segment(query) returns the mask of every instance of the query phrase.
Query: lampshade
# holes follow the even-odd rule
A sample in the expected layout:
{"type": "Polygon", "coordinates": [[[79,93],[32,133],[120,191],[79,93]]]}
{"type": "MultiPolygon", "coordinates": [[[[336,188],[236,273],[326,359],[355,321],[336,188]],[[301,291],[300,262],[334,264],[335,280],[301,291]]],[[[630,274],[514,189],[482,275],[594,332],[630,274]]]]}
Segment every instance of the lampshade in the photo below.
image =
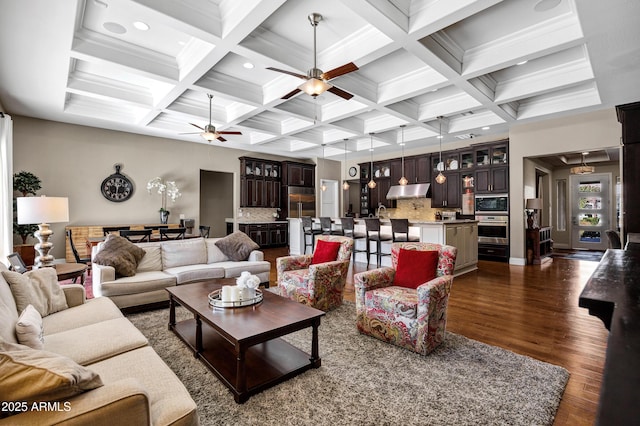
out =
{"type": "Polygon", "coordinates": [[[17,216],[18,224],[35,224],[46,223],[69,222],[68,198],[64,197],[51,197],[42,196],[38,197],[17,197],[17,216]]]}
{"type": "Polygon", "coordinates": [[[323,93],[334,86],[320,79],[315,78],[311,78],[297,88],[301,90],[311,96],[317,96],[323,93]]]}
{"type": "Polygon", "coordinates": [[[543,206],[542,203],[542,199],[538,198],[528,198],[530,199],[526,199],[526,209],[533,210],[541,210],[543,206]]]}

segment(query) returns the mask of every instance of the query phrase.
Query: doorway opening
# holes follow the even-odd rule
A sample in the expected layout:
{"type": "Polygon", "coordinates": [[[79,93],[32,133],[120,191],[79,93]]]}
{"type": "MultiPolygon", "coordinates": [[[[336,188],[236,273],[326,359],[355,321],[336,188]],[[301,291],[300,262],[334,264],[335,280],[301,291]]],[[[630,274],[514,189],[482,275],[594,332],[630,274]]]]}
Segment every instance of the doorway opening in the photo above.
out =
{"type": "Polygon", "coordinates": [[[339,188],[338,181],[334,180],[321,179],[320,184],[326,188],[326,190],[320,192],[320,209],[319,216],[326,217],[340,217],[339,210],[339,188]]]}
{"type": "Polygon", "coordinates": [[[226,235],[226,225],[225,218],[234,218],[233,207],[234,203],[233,194],[233,173],[200,170],[200,195],[199,218],[199,225],[210,226],[210,237],[220,237],[226,235]]]}

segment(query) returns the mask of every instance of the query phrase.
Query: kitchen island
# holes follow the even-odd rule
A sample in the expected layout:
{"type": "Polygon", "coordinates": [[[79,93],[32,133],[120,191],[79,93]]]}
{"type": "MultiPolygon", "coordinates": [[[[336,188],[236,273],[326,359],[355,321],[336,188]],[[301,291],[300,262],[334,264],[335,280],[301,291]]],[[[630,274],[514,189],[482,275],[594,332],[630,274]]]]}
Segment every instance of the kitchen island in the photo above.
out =
{"type": "MultiPolygon", "coordinates": [[[[477,220],[445,220],[433,221],[409,219],[409,231],[410,235],[419,237],[421,242],[427,242],[451,245],[457,247],[458,251],[454,273],[457,276],[477,269],[478,253],[477,220]]],[[[297,218],[288,218],[289,226],[289,246],[291,255],[298,255],[303,253],[304,245],[304,238],[301,220],[297,218]]],[[[391,235],[391,227],[389,219],[383,218],[381,222],[381,233],[391,235]]],[[[355,231],[365,233],[365,223],[363,219],[355,219],[355,231]]],[[[366,253],[357,252],[356,257],[356,262],[367,263],[366,253]]],[[[382,256],[382,266],[391,266],[390,256],[382,256]]],[[[366,242],[362,239],[355,242],[358,250],[364,250],[366,242]]],[[[333,218],[332,220],[336,229],[340,229],[340,218],[333,218]]],[[[382,246],[384,252],[389,252],[391,243],[386,241],[382,246]]],[[[371,256],[371,264],[375,265],[375,256],[371,256]]],[[[320,223],[318,219],[314,217],[314,222],[320,223]]]]}

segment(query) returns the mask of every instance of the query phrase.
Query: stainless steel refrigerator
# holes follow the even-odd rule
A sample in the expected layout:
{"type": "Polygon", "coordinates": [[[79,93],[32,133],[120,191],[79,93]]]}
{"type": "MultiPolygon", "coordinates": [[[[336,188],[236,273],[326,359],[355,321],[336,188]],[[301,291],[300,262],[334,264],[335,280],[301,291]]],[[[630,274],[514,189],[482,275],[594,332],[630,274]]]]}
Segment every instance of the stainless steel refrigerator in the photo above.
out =
{"type": "Polygon", "coordinates": [[[316,200],[315,195],[315,188],[307,187],[300,187],[288,186],[287,189],[288,217],[293,218],[298,218],[304,216],[308,216],[315,217],[315,204],[316,200]]]}

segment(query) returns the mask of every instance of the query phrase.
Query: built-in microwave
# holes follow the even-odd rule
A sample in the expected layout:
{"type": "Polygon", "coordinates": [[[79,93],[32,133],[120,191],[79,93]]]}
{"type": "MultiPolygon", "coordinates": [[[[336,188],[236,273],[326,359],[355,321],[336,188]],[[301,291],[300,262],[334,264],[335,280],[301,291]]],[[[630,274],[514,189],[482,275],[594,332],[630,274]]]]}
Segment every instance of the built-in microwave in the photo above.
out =
{"type": "Polygon", "coordinates": [[[475,196],[475,214],[502,214],[507,215],[509,206],[508,205],[508,194],[501,194],[481,195],[479,194],[475,196]]]}

